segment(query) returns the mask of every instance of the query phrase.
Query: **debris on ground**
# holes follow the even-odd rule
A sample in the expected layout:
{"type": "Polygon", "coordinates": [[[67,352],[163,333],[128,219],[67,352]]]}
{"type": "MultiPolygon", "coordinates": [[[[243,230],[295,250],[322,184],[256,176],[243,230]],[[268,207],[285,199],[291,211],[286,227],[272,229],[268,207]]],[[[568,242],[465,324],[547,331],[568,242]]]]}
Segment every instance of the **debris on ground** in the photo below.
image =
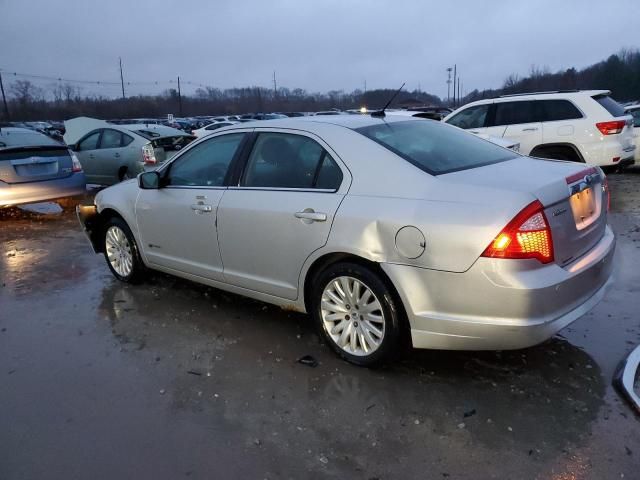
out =
{"type": "Polygon", "coordinates": [[[319,363],[318,362],[313,356],[309,355],[304,355],[296,360],[296,362],[313,368],[317,367],[319,363]]]}

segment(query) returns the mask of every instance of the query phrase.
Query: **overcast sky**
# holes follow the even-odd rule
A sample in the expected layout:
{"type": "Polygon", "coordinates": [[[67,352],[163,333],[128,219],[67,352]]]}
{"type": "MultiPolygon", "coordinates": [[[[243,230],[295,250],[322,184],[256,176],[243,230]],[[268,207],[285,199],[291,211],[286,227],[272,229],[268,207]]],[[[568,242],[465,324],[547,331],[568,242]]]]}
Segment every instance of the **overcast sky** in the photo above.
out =
{"type": "MultiPolygon", "coordinates": [[[[573,66],[580,68],[601,60],[623,47],[640,47],[640,0],[579,1],[539,0],[518,1],[338,0],[152,0],[0,0],[0,68],[7,84],[13,79],[8,71],[76,79],[119,81],[118,56],[122,57],[126,82],[159,81],[158,85],[129,85],[128,93],[156,93],[171,86],[167,81],[180,75],[182,80],[219,87],[258,85],[271,88],[274,69],[279,86],[317,91],[362,89],[366,80],[368,89],[395,87],[406,81],[408,90],[418,89],[446,97],[446,68],[457,63],[465,90],[499,87],[509,73],[527,74],[532,64],[549,67],[552,71],[573,66]]],[[[117,86],[85,86],[82,91],[113,95],[119,91],[117,86]]],[[[185,83],[183,90],[192,91],[195,87],[185,83]]]]}

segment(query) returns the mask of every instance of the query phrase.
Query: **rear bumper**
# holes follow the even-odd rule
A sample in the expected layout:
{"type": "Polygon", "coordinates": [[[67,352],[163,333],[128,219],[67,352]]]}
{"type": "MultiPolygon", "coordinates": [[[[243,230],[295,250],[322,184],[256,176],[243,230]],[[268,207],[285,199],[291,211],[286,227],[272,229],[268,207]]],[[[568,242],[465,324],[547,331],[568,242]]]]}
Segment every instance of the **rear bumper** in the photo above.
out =
{"type": "Polygon", "coordinates": [[[66,178],[17,184],[9,184],[0,182],[0,208],[22,204],[53,200],[61,198],[71,197],[84,195],[86,191],[86,183],[84,173],[75,173],[66,178]]]}
{"type": "Polygon", "coordinates": [[[565,268],[553,264],[542,266],[535,260],[509,260],[481,258],[465,273],[455,273],[429,270],[409,266],[390,264],[381,265],[399,291],[409,320],[413,346],[417,348],[460,350],[496,350],[524,348],[543,342],[593,308],[602,298],[612,282],[611,277],[615,238],[608,226],[605,234],[598,244],[587,254],[565,268]]]}
{"type": "MultiPolygon", "coordinates": [[[[628,165],[634,163],[637,149],[635,145],[624,147],[620,140],[615,138],[606,139],[594,145],[583,146],[583,153],[585,162],[589,164],[601,166],[609,166],[628,165]],[[619,160],[614,161],[615,157],[619,160]]],[[[612,137],[616,137],[614,134],[612,137]]]]}

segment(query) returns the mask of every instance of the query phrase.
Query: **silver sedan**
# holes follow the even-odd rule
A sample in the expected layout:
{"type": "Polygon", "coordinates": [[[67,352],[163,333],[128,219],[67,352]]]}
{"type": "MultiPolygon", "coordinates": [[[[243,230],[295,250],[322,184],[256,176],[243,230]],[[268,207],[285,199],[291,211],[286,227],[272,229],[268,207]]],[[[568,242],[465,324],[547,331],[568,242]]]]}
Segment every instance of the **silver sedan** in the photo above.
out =
{"type": "Polygon", "coordinates": [[[347,361],[369,366],[391,357],[407,337],[415,348],[450,349],[517,349],[540,343],[590,310],[603,296],[610,280],[615,239],[607,224],[608,188],[601,169],[568,162],[531,159],[445,124],[410,119],[342,115],[238,124],[218,131],[190,145],[161,168],[100,192],[92,205],[77,211],[96,252],[103,252],[111,272],[123,282],[139,282],[151,268],[311,315],[325,341],[347,361]]]}

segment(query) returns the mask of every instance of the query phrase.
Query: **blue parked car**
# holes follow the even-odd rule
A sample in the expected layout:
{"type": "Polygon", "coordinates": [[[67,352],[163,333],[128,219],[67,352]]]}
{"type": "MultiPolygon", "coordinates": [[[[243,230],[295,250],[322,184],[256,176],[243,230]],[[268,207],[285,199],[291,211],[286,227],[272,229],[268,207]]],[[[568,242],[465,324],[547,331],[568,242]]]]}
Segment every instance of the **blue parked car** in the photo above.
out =
{"type": "Polygon", "coordinates": [[[0,208],[22,204],[53,200],[84,195],[86,188],[86,179],[80,163],[68,147],[38,132],[24,128],[8,127],[0,127],[0,208]]]}

